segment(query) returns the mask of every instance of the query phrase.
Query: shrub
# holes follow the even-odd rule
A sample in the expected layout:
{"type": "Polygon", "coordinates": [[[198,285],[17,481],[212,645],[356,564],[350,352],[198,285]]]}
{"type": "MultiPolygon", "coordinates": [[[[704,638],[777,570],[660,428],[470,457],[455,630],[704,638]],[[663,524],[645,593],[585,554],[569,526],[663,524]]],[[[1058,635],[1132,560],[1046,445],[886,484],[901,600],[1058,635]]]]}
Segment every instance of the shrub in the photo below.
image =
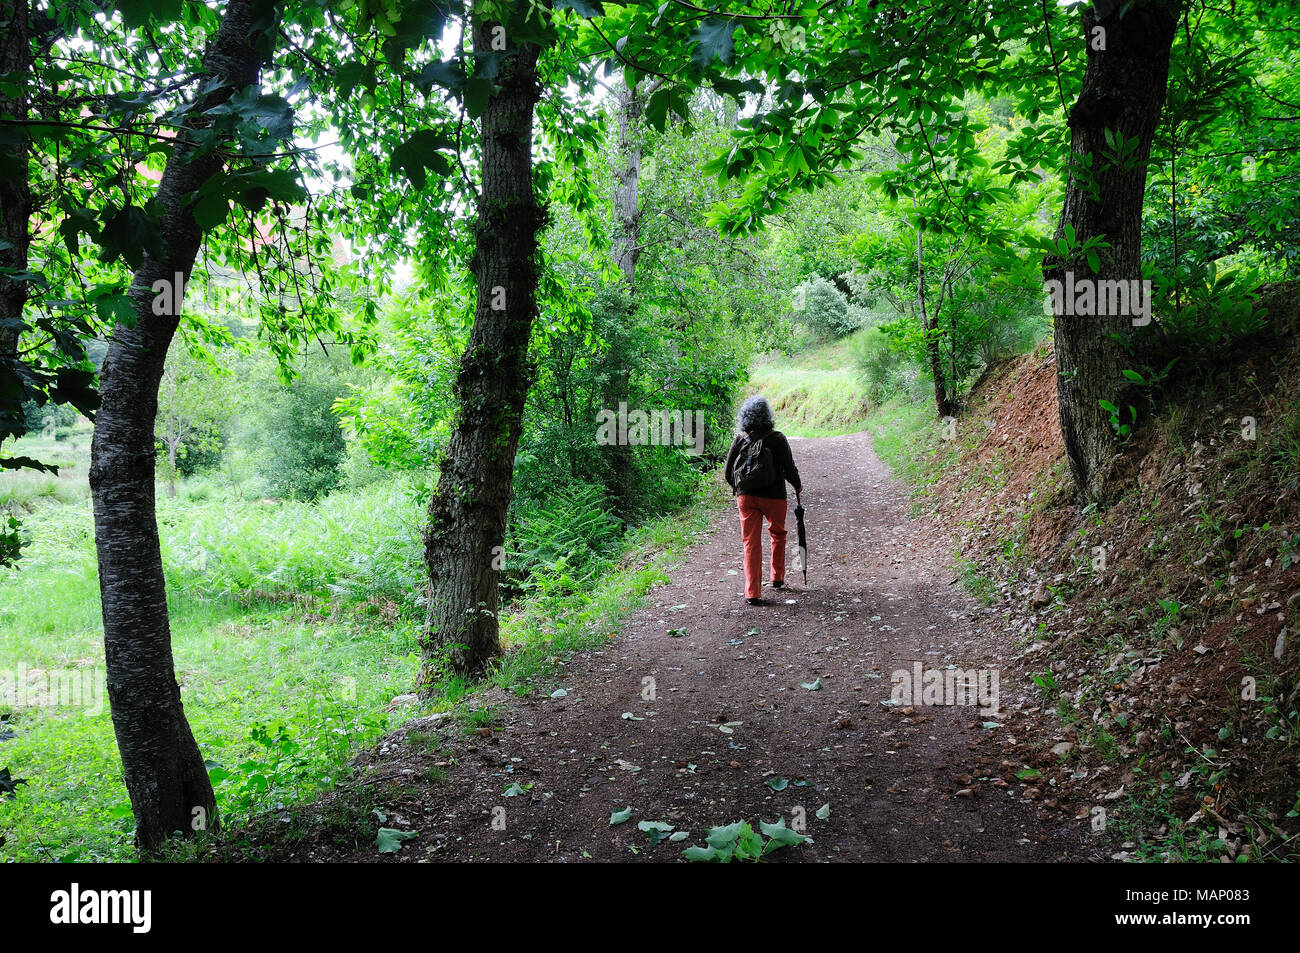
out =
{"type": "Polygon", "coordinates": [[[1190,268],[1179,289],[1178,303],[1175,307],[1172,281],[1156,274],[1153,291],[1153,307],[1160,316],[1159,324],[1171,353],[1188,357],[1204,365],[1213,365],[1224,349],[1265,328],[1267,320],[1263,311],[1255,307],[1256,295],[1253,290],[1259,283],[1258,275],[1250,269],[1234,270],[1219,274],[1214,262],[1206,266],[1190,268]]]}
{"type": "Polygon", "coordinates": [[[909,361],[906,355],[894,346],[888,336],[877,327],[869,327],[855,335],[850,344],[850,353],[868,401],[874,404],[881,404],[898,395],[918,392],[919,372],[909,361]]]}
{"type": "MultiPolygon", "coordinates": [[[[213,470],[219,466],[228,441],[225,435],[215,430],[195,431],[187,436],[177,445],[176,460],[176,470],[178,474],[189,477],[201,472],[213,470]]],[[[167,466],[167,449],[164,441],[156,440],[155,445],[163,466],[167,466]]]]}
{"type": "Polygon", "coordinates": [[[344,393],[344,385],[329,366],[310,363],[299,379],[278,389],[267,403],[265,415],[256,430],[264,465],[262,476],[271,495],[311,501],[336,488],[342,480],[341,466],[347,449],[340,423],[333,410],[334,401],[344,393]]]}
{"type": "Polygon", "coordinates": [[[523,587],[552,592],[557,590],[574,591],[601,567],[604,559],[615,550],[621,538],[622,522],[611,513],[604,487],[588,484],[577,484],[557,491],[544,500],[524,503],[513,513],[506,543],[504,568],[510,577],[519,581],[523,587]]]}
{"type": "Polygon", "coordinates": [[[28,401],[21,405],[28,434],[37,434],[52,426],[64,432],[64,437],[59,437],[56,432],[56,439],[66,439],[67,435],[80,419],[79,413],[71,405],[48,403],[40,407],[33,401],[28,401]]]}
{"type": "Polygon", "coordinates": [[[860,325],[864,312],[851,306],[846,298],[833,283],[819,276],[814,276],[797,287],[794,294],[795,320],[819,338],[824,339],[842,336],[860,325]]]}

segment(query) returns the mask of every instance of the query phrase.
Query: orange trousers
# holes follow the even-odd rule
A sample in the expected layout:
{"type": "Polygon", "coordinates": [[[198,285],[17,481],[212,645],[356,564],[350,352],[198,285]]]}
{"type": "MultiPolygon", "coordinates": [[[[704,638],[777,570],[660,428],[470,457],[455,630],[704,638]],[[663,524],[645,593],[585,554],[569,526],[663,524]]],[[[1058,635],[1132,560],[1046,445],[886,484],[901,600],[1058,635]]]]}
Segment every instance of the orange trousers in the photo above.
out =
{"type": "Polygon", "coordinates": [[[771,540],[771,581],[783,581],[785,574],[785,559],[787,499],[771,499],[745,494],[736,497],[740,517],[744,552],[744,566],[746,598],[759,598],[761,594],[762,560],[762,529],[764,517],[768,520],[771,540]]]}

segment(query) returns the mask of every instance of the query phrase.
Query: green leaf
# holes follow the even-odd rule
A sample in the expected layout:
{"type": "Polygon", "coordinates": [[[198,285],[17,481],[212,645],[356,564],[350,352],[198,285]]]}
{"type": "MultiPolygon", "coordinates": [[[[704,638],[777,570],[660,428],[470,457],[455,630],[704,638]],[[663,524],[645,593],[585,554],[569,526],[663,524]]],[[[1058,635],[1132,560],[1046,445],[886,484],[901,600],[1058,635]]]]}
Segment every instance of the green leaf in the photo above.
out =
{"type": "MultiPolygon", "coordinates": [[[[341,96],[347,97],[359,86],[371,86],[374,82],[374,68],[371,64],[360,61],[349,61],[341,66],[335,71],[333,81],[341,96]]],[[[422,74],[418,82],[424,80],[424,74],[422,74]]],[[[427,72],[430,67],[425,67],[427,72]]]]}
{"type": "Polygon", "coordinates": [[[431,169],[440,174],[446,174],[451,168],[450,160],[438,150],[455,148],[454,140],[436,130],[424,129],[418,131],[393,150],[391,160],[394,173],[401,170],[416,189],[424,189],[427,182],[426,170],[431,169]]]}
{"type": "Polygon", "coordinates": [[[459,58],[444,61],[435,61],[427,65],[422,71],[416,84],[426,91],[435,84],[455,93],[462,89],[465,83],[466,78],[459,58]]]}
{"type": "Polygon", "coordinates": [[[694,32],[692,37],[696,44],[692,54],[692,61],[699,69],[708,66],[714,58],[718,58],[725,64],[730,64],[734,56],[734,35],[735,25],[732,21],[720,19],[706,19],[694,32]]]}
{"type": "Polygon", "coordinates": [[[121,14],[127,30],[136,30],[150,23],[163,24],[175,21],[180,18],[182,11],[182,0],[117,0],[113,5],[121,14]]]}
{"type": "Polygon", "coordinates": [[[816,691],[821,690],[822,686],[820,676],[817,679],[811,682],[801,682],[800,684],[802,688],[811,691],[816,691]]]}
{"type": "Polygon", "coordinates": [[[744,832],[752,833],[752,827],[744,820],[728,825],[712,828],[706,836],[706,842],[709,846],[721,849],[732,846],[737,842],[744,832]]]}
{"type": "Polygon", "coordinates": [[[739,835],[736,840],[733,856],[740,860],[756,860],[764,854],[765,850],[762,836],[757,832],[746,822],[742,827],[739,835]]]}
{"type": "Polygon", "coordinates": [[[765,780],[764,784],[769,787],[772,791],[777,792],[785,790],[789,783],[787,779],[783,777],[773,777],[765,780]]]}
{"type": "Polygon", "coordinates": [[[609,826],[616,826],[627,822],[632,817],[632,809],[629,805],[622,810],[613,812],[610,817],[609,826]]]}
{"type": "Polygon", "coordinates": [[[828,819],[831,813],[831,806],[829,802],[822,806],[815,812],[815,816],[820,820],[824,820],[828,819]]]}
{"type": "Polygon", "coordinates": [[[604,15],[603,5],[598,0],[555,0],[554,6],[556,10],[571,9],[581,17],[587,19],[604,15]]]}
{"type": "Polygon", "coordinates": [[[129,205],[119,210],[111,207],[105,211],[110,213],[98,238],[101,248],[100,259],[109,264],[121,258],[133,269],[140,267],[146,253],[159,258],[163,252],[162,234],[157,221],[137,206],[129,205]]]}
{"type": "Polygon", "coordinates": [[[640,821],[637,828],[646,834],[651,845],[656,845],[669,838],[675,826],[661,821],[640,821]]]}
{"type": "Polygon", "coordinates": [[[0,469],[20,469],[25,468],[57,474],[59,468],[44,464],[34,458],[23,456],[17,457],[0,457],[0,469]]]}
{"type": "Polygon", "coordinates": [[[466,81],[462,94],[463,101],[467,112],[470,118],[476,119],[481,116],[496,88],[490,79],[475,75],[466,81]]]}
{"type": "Polygon", "coordinates": [[[308,196],[297,171],[293,167],[273,170],[262,169],[241,173],[231,178],[231,184],[240,203],[251,209],[259,210],[269,198],[284,203],[294,203],[302,200],[308,196]]]}
{"type": "Polygon", "coordinates": [[[663,132],[665,128],[667,115],[671,100],[668,88],[662,87],[651,95],[646,105],[644,114],[647,122],[656,131],[663,132]]]}
{"type": "Polygon", "coordinates": [[[807,840],[806,836],[786,827],[784,817],[775,824],[760,823],[761,834],[770,839],[761,852],[765,854],[784,847],[799,845],[807,840]]]}
{"type": "Polygon", "coordinates": [[[730,860],[729,851],[725,856],[712,847],[705,847],[693,846],[686,848],[683,852],[684,858],[690,862],[726,862],[730,860]]]}
{"type": "Polygon", "coordinates": [[[195,202],[192,208],[192,213],[196,222],[202,230],[207,231],[216,227],[224,222],[230,212],[230,200],[225,194],[213,194],[202,197],[195,202]]]}
{"type": "Polygon", "coordinates": [[[379,854],[398,853],[403,842],[416,838],[419,833],[414,831],[405,831],[389,828],[379,828],[376,841],[379,854]]]}
{"type": "Polygon", "coordinates": [[[100,226],[91,210],[84,208],[71,208],[59,224],[59,229],[69,253],[75,257],[79,254],[78,236],[82,233],[86,234],[93,240],[97,241],[100,231],[100,226]]]}
{"type": "Polygon", "coordinates": [[[120,323],[129,327],[134,325],[137,319],[137,315],[132,300],[124,294],[110,294],[99,297],[95,302],[96,312],[99,320],[110,327],[120,323]]]}

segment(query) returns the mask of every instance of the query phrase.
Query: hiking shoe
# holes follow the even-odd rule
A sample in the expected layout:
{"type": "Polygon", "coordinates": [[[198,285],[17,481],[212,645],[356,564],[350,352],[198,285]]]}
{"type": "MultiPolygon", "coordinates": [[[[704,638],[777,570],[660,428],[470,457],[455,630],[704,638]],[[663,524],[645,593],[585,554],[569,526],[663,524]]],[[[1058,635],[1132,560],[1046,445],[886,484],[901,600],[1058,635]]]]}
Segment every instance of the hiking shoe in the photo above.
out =
{"type": "Polygon", "coordinates": [[[747,598],[747,603],[752,606],[763,606],[769,604],[767,601],[760,598],[747,598]]]}
{"type": "Polygon", "coordinates": [[[775,589],[782,589],[785,587],[785,583],[783,579],[781,580],[775,580],[771,581],[771,587],[775,589]]]}

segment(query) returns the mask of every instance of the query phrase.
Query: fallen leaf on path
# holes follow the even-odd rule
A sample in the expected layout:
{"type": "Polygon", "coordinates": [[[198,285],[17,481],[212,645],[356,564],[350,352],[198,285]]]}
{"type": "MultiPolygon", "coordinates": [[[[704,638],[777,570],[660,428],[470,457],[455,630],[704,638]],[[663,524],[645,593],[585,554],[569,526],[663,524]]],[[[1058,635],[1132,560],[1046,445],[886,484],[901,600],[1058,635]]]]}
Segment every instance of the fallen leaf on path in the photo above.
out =
{"type": "Polygon", "coordinates": [[[382,854],[397,853],[400,849],[402,843],[417,837],[419,832],[413,831],[405,831],[389,828],[380,828],[377,833],[376,841],[378,852],[382,854]]]}
{"type": "Polygon", "coordinates": [[[629,805],[622,810],[613,812],[610,817],[609,826],[616,826],[624,823],[628,821],[632,814],[632,809],[629,805]]]}
{"type": "Polygon", "coordinates": [[[655,845],[669,838],[669,834],[673,831],[674,825],[659,821],[640,821],[637,828],[647,834],[651,845],[655,845]]]}

